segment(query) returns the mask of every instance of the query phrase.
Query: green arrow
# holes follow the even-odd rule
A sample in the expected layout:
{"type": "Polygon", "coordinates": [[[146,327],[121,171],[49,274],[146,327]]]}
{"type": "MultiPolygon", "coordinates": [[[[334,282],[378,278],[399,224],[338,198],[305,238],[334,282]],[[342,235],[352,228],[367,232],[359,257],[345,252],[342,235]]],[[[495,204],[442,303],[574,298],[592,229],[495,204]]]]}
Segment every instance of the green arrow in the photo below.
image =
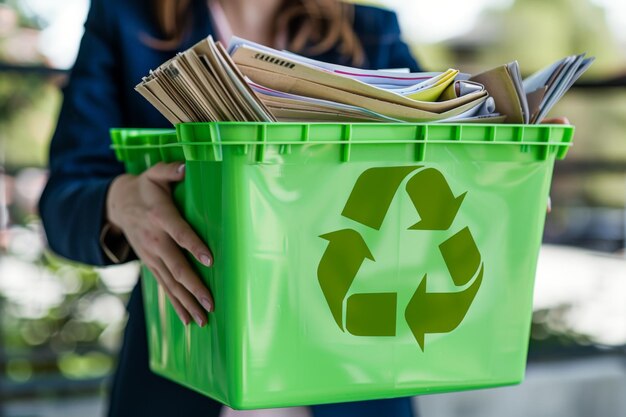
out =
{"type": "Polygon", "coordinates": [[[396,330],[397,293],[358,293],[350,296],[347,301],[346,306],[346,328],[352,334],[358,336],[395,336],[396,330]]]}
{"type": "Polygon", "coordinates": [[[405,318],[420,348],[424,351],[425,345],[425,333],[446,333],[455,329],[463,321],[482,282],[484,266],[481,265],[480,271],[474,282],[464,291],[453,293],[430,293],[426,292],[427,275],[424,276],[416,291],[409,302],[405,311],[405,318]]]}
{"type": "Polygon", "coordinates": [[[422,166],[402,166],[400,167],[389,167],[371,168],[363,172],[357,180],[342,213],[344,217],[351,219],[376,230],[380,229],[382,223],[400,184],[407,175],[422,166]]]}
{"type": "Polygon", "coordinates": [[[455,285],[460,286],[467,284],[478,269],[481,261],[481,255],[470,231],[468,227],[465,227],[440,245],[439,248],[455,285]]]}
{"type": "Polygon", "coordinates": [[[344,229],[319,236],[329,241],[328,245],[320,262],[317,272],[319,283],[332,314],[338,326],[343,330],[342,315],[343,301],[365,258],[375,261],[373,257],[361,235],[352,229],[344,229]]]}
{"type": "Polygon", "coordinates": [[[438,170],[431,168],[427,168],[417,173],[407,182],[406,189],[421,219],[420,221],[409,228],[411,230],[447,230],[452,223],[466,194],[464,193],[457,197],[454,196],[447,182],[444,177],[438,170]]]}

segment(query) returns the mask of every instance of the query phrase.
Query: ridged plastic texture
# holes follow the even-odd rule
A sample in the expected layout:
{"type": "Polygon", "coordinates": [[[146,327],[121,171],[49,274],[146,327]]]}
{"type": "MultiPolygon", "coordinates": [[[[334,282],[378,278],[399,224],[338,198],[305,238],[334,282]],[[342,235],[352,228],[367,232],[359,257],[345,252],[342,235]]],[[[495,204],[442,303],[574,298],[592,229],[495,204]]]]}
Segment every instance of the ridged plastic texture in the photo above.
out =
{"type": "Polygon", "coordinates": [[[134,175],[160,161],[187,160],[186,177],[173,193],[182,214],[213,251],[216,263],[210,269],[190,260],[215,297],[216,309],[205,328],[183,325],[149,271],[143,269],[143,285],[151,368],[155,372],[240,410],[384,398],[520,383],[524,374],[532,308],[533,285],[554,161],[565,156],[573,136],[573,126],[548,126],[413,124],[194,123],[177,125],[177,133],[145,130],[115,130],[112,135],[116,153],[134,175]]]}

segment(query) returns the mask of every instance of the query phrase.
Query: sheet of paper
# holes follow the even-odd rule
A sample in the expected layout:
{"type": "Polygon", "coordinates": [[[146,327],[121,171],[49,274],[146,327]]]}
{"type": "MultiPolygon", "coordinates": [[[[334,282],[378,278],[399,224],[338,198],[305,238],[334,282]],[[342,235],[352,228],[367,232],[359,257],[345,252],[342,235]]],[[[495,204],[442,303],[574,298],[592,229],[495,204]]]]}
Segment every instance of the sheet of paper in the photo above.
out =
{"type": "MultiPolygon", "coordinates": [[[[485,100],[487,96],[485,91],[481,95],[473,96],[463,105],[447,110],[441,105],[442,113],[418,109],[360,95],[350,92],[324,86],[308,80],[284,75],[278,78],[275,73],[258,68],[240,65],[242,72],[256,83],[280,91],[297,95],[306,96],[361,107],[377,113],[384,114],[390,117],[407,121],[421,121],[436,120],[457,115],[485,100]]],[[[442,103],[427,103],[435,105],[442,103]]]]}
{"type": "Polygon", "coordinates": [[[227,75],[223,69],[219,68],[219,63],[214,55],[214,51],[209,45],[212,41],[211,36],[195,44],[191,49],[197,57],[209,75],[208,79],[215,91],[216,95],[220,96],[223,101],[226,102],[233,115],[233,119],[228,119],[235,121],[243,121],[248,120],[251,116],[246,112],[245,103],[241,102],[234,88],[229,83],[227,75]]]}
{"type": "Polygon", "coordinates": [[[557,71],[563,64],[566,59],[566,57],[536,72],[523,80],[523,86],[524,90],[527,94],[547,85],[549,81],[557,71]]]}
{"type": "Polygon", "coordinates": [[[548,86],[548,90],[543,99],[540,110],[534,122],[536,123],[540,123],[552,108],[563,96],[580,76],[586,71],[594,60],[594,58],[584,58],[584,53],[575,57],[571,64],[564,68],[563,75],[553,83],[553,86],[548,86]]]}
{"type": "MultiPolygon", "coordinates": [[[[474,97],[469,96],[443,102],[431,102],[414,100],[392,91],[378,88],[360,81],[356,79],[336,74],[291,60],[272,55],[268,53],[253,49],[247,46],[241,46],[233,52],[233,59],[246,75],[250,76],[244,69],[262,70],[272,74],[273,78],[281,79],[287,77],[307,81],[336,90],[344,91],[374,99],[431,112],[444,112],[477,98],[478,94],[474,97]]],[[[258,82],[263,85],[267,85],[278,90],[283,90],[264,82],[258,82]]],[[[249,77],[256,81],[253,77],[249,77]]]]}
{"type": "Polygon", "coordinates": [[[522,82],[522,78],[520,68],[517,60],[507,64],[507,69],[515,87],[517,95],[520,105],[522,109],[523,123],[529,123],[530,118],[528,104],[522,82]]]}
{"type": "Polygon", "coordinates": [[[193,78],[194,83],[205,104],[212,107],[214,112],[218,114],[219,120],[238,120],[238,114],[225,93],[220,94],[221,88],[217,81],[215,74],[207,67],[193,50],[189,50],[181,54],[181,61],[188,69],[188,71],[193,78]]]}
{"type": "Polygon", "coordinates": [[[470,94],[472,94],[486,90],[483,85],[475,82],[469,81],[465,81],[457,80],[446,88],[440,97],[438,101],[443,101],[450,100],[470,94]]]}
{"type": "Polygon", "coordinates": [[[500,114],[506,116],[506,123],[514,123],[516,124],[524,122],[522,107],[517,92],[515,85],[510,75],[506,65],[503,65],[474,76],[470,80],[484,85],[489,94],[495,101],[496,111],[500,114]]]}
{"type": "Polygon", "coordinates": [[[529,122],[532,123],[536,120],[540,110],[542,101],[546,91],[546,86],[535,89],[537,90],[530,93],[526,94],[529,111],[529,122]]]}
{"type": "Polygon", "coordinates": [[[484,102],[477,106],[463,113],[445,120],[450,121],[456,121],[461,122],[468,119],[472,119],[482,117],[494,117],[503,116],[496,112],[495,102],[493,97],[488,97],[484,102]]]}
{"type": "Polygon", "coordinates": [[[367,117],[381,121],[394,122],[401,122],[401,120],[395,119],[366,109],[358,106],[353,106],[336,102],[319,99],[276,91],[261,85],[257,84],[250,80],[249,83],[255,92],[260,96],[262,101],[273,99],[284,105],[287,103],[293,107],[310,108],[314,106],[336,112],[348,112],[357,113],[367,117]]]}
{"type": "Polygon", "coordinates": [[[268,122],[275,121],[274,117],[256,97],[245,81],[243,75],[231,59],[224,47],[219,42],[214,44],[219,54],[218,56],[222,64],[233,81],[238,91],[252,108],[259,120],[268,122]]]}
{"type": "Polygon", "coordinates": [[[367,70],[323,62],[286,51],[281,51],[253,42],[237,37],[233,37],[230,42],[228,48],[228,52],[232,55],[241,47],[250,47],[259,51],[268,53],[280,58],[287,60],[291,60],[334,73],[354,78],[362,82],[374,85],[409,86],[424,81],[442,74],[437,72],[422,72],[418,73],[402,72],[398,72],[395,70],[367,70]]]}
{"type": "Polygon", "coordinates": [[[143,84],[139,84],[134,88],[167,118],[170,123],[175,124],[182,122],[182,120],[175,115],[166,105],[143,84]]]}

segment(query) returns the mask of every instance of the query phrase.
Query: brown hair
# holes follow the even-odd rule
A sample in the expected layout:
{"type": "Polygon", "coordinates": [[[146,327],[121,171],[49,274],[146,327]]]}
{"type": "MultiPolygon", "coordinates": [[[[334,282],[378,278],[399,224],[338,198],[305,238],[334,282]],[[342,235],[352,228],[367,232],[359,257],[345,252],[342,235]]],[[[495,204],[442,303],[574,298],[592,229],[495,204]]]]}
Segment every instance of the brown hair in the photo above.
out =
{"type": "MultiPolygon", "coordinates": [[[[349,58],[354,65],[361,65],[364,60],[364,53],[361,45],[353,29],[354,6],[337,0],[284,0],[275,22],[274,33],[287,33],[287,48],[293,52],[317,55],[336,47],[342,55],[349,58]]],[[[180,45],[187,33],[192,17],[192,0],[154,0],[155,19],[165,39],[148,39],[147,44],[159,49],[173,49],[180,45]]]]}

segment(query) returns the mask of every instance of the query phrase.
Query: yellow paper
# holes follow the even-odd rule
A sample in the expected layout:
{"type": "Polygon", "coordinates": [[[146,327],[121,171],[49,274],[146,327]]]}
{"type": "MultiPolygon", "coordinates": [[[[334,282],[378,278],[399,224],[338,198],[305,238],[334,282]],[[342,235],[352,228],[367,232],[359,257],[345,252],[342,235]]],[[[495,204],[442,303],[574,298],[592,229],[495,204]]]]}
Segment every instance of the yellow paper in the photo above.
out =
{"type": "Polygon", "coordinates": [[[459,72],[458,70],[449,69],[441,75],[440,74],[441,79],[437,81],[434,85],[426,89],[406,96],[411,99],[419,101],[436,101],[441,95],[446,88],[452,83],[453,83],[456,76],[459,72]]]}

